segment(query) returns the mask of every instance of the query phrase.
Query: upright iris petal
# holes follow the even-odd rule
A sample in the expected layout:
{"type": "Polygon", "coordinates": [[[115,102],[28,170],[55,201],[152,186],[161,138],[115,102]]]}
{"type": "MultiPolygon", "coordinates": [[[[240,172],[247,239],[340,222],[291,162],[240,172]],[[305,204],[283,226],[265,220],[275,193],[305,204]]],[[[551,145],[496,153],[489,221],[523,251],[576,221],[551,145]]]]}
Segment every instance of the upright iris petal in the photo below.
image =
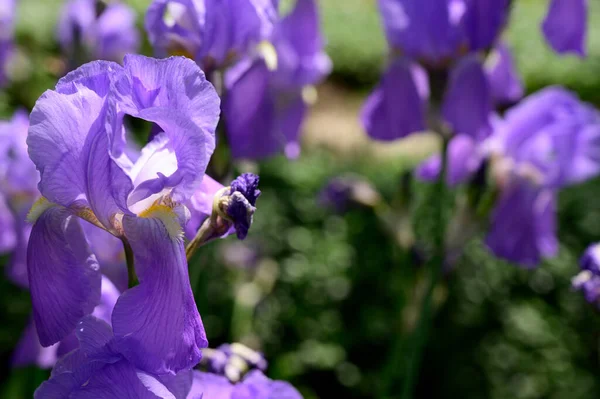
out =
{"type": "Polygon", "coordinates": [[[582,57],[586,55],[585,43],[586,45],[588,0],[550,0],[550,5],[546,16],[542,24],[542,30],[549,44],[556,52],[561,53],[573,52],[582,57]]]}

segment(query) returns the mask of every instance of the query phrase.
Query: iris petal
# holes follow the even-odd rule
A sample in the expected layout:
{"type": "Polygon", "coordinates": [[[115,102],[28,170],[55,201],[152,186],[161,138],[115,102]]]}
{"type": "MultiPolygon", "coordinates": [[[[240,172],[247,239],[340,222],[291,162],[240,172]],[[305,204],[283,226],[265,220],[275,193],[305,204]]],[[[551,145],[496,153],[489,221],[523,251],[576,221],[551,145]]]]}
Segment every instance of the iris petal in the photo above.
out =
{"type": "MultiPolygon", "coordinates": [[[[195,304],[189,281],[185,252],[182,240],[178,237],[173,237],[172,232],[163,220],[155,218],[138,218],[125,216],[123,223],[126,235],[134,252],[136,269],[140,284],[121,295],[115,307],[112,318],[115,335],[119,341],[119,347],[122,353],[139,368],[148,372],[161,373],[174,372],[195,366],[201,358],[200,349],[208,345],[200,316],[195,304]]],[[[164,217],[177,217],[173,214],[164,217]]]]}

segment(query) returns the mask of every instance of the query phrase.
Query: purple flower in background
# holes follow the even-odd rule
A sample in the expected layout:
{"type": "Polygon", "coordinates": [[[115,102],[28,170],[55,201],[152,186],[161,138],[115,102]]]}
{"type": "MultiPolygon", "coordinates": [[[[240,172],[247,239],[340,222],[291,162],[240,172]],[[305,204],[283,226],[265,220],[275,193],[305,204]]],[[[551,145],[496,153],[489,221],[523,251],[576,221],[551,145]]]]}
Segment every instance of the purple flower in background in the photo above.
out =
{"type": "Polygon", "coordinates": [[[14,48],[13,42],[14,34],[14,25],[16,8],[16,4],[15,0],[2,0],[0,3],[0,87],[4,86],[8,80],[7,73],[8,64],[13,54],[14,48]]]}
{"type": "Polygon", "coordinates": [[[582,57],[586,55],[587,18],[588,10],[588,0],[550,0],[548,12],[543,22],[541,27],[547,41],[552,48],[558,53],[565,53],[572,52],[582,57]]]}
{"type": "Polygon", "coordinates": [[[226,378],[216,374],[194,371],[193,378],[193,384],[187,399],[198,399],[202,398],[221,399],[267,399],[271,398],[290,399],[302,399],[302,397],[296,389],[287,382],[271,380],[260,371],[255,370],[248,373],[241,383],[233,384],[226,378]]]}
{"type": "Polygon", "coordinates": [[[42,384],[35,392],[34,398],[114,398],[185,399],[192,385],[192,370],[184,370],[175,375],[171,374],[159,376],[139,369],[119,352],[115,337],[109,324],[92,316],[87,316],[77,325],[76,332],[79,348],[69,353],[59,360],[53,369],[50,379],[42,384]]]}
{"type": "Polygon", "coordinates": [[[183,239],[183,230],[189,214],[184,204],[201,185],[206,167],[215,145],[214,133],[219,114],[219,100],[214,89],[194,62],[182,57],[157,60],[141,56],[127,55],[123,66],[99,60],[85,65],[60,80],[55,89],[44,92],[31,113],[28,141],[29,153],[41,174],[39,188],[44,198],[31,210],[30,219],[35,221],[28,248],[28,267],[35,322],[42,345],[46,346],[62,340],[71,332],[80,319],[91,312],[100,299],[100,279],[99,262],[86,242],[80,218],[119,237],[132,249],[139,285],[125,291],[117,301],[112,316],[115,344],[121,354],[139,369],[152,373],[174,373],[194,366],[201,357],[200,349],[207,346],[206,335],[190,288],[183,239]],[[123,123],[125,115],[155,123],[161,129],[145,146],[135,161],[130,158],[123,123]]]}
{"type": "Polygon", "coordinates": [[[321,35],[317,3],[313,0],[297,0],[294,9],[285,17],[276,24],[270,39],[272,46],[262,45],[262,57],[247,58],[231,69],[226,76],[226,94],[223,106],[228,137],[233,157],[238,158],[257,159],[267,157],[283,150],[287,156],[293,158],[298,156],[300,150],[299,141],[300,128],[309,104],[315,101],[316,93],[313,86],[320,82],[331,70],[331,61],[324,51],[324,41],[321,35]]]}
{"type": "Polygon", "coordinates": [[[58,38],[62,48],[72,58],[81,57],[84,52],[88,55],[84,60],[101,59],[121,62],[126,53],[135,53],[139,47],[140,37],[135,25],[136,15],[133,9],[126,5],[116,2],[106,2],[99,0],[68,0],[64,5],[58,25],[58,38]]]}
{"type": "Polygon", "coordinates": [[[6,274],[12,282],[22,287],[28,287],[26,259],[27,244],[31,228],[25,221],[27,213],[39,195],[37,188],[39,175],[34,165],[28,157],[26,141],[29,124],[27,112],[20,110],[15,113],[10,121],[0,121],[0,251],[11,254],[10,260],[6,268],[6,274]]]}
{"type": "MultiPolygon", "coordinates": [[[[509,49],[497,40],[510,14],[510,0],[380,0],[379,4],[384,27],[393,57],[380,82],[365,104],[361,118],[366,131],[373,138],[379,140],[395,140],[425,129],[430,97],[435,120],[438,105],[443,119],[454,134],[467,134],[478,140],[490,133],[489,120],[493,105],[515,102],[523,95],[522,85],[514,67],[509,49]],[[478,60],[492,48],[485,66],[478,60]],[[428,79],[434,92],[429,94],[428,79]]],[[[560,53],[571,51],[584,55],[587,9],[587,0],[552,0],[548,14],[543,24],[543,30],[552,47],[560,53]]],[[[437,129],[441,121],[434,120],[437,129]]]]}
{"type": "Polygon", "coordinates": [[[531,95],[507,111],[503,120],[498,122],[488,144],[500,180],[505,180],[512,173],[526,177],[544,187],[558,188],[586,180],[600,173],[600,113],[590,105],[580,101],[575,94],[561,87],[549,87],[531,95]]]}
{"type": "Polygon", "coordinates": [[[600,244],[593,244],[587,248],[579,262],[581,270],[579,274],[572,279],[572,284],[575,289],[583,292],[585,297],[588,302],[600,307],[600,244]]]}
{"type": "Polygon", "coordinates": [[[145,26],[150,41],[159,56],[174,55],[185,55],[195,60],[208,72],[228,66],[251,51],[251,47],[269,36],[277,13],[272,0],[154,0],[148,9],[145,19],[145,26]]]}
{"type": "Polygon", "coordinates": [[[518,105],[508,110],[503,121],[498,124],[488,144],[494,174],[501,192],[492,215],[490,230],[486,242],[489,248],[498,256],[529,267],[537,265],[542,258],[554,255],[557,250],[555,215],[556,191],[562,187],[583,181],[600,173],[600,114],[589,105],[581,102],[573,93],[559,87],[550,87],[528,97],[518,105]]]}

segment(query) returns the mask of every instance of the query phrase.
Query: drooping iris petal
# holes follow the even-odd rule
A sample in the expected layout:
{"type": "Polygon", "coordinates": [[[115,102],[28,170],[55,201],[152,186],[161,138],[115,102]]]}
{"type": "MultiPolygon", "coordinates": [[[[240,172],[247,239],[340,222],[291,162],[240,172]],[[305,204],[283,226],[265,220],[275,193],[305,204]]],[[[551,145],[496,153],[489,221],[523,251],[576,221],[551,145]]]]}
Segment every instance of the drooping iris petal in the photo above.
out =
{"type": "Polygon", "coordinates": [[[452,71],[442,107],[442,111],[444,118],[450,125],[454,134],[466,134],[477,140],[487,137],[490,133],[489,119],[492,112],[492,97],[489,83],[481,64],[475,57],[467,57],[459,62],[452,71]]]}
{"type": "MultiPolygon", "coordinates": [[[[382,77],[380,83],[366,101],[361,114],[362,123],[371,138],[388,141],[398,139],[413,133],[425,130],[425,100],[420,92],[415,71],[416,67],[406,60],[397,60],[390,65],[382,77]]],[[[424,74],[423,70],[418,70],[417,74],[424,74]]]]}
{"type": "Polygon", "coordinates": [[[123,220],[123,226],[134,253],[136,269],[140,284],[121,295],[115,307],[112,318],[115,335],[118,340],[120,351],[139,368],[148,372],[165,373],[192,367],[197,364],[201,357],[200,349],[208,345],[201,319],[195,304],[189,281],[184,247],[180,235],[181,229],[172,210],[156,208],[153,215],[161,218],[137,218],[125,216],[123,220]]]}
{"type": "Polygon", "coordinates": [[[525,181],[514,181],[504,191],[498,201],[492,215],[491,224],[486,240],[486,244],[495,255],[528,268],[537,266],[541,259],[555,255],[558,250],[555,221],[555,194],[550,190],[536,187],[525,181]]]}
{"type": "Polygon", "coordinates": [[[499,43],[489,56],[485,66],[487,75],[490,83],[493,98],[495,103],[499,104],[512,103],[517,101],[523,96],[524,92],[523,84],[514,64],[513,58],[509,48],[503,43],[499,43]]]}
{"type": "Polygon", "coordinates": [[[108,134],[113,144],[112,156],[119,157],[124,149],[124,137],[122,133],[122,121],[125,114],[152,122],[159,126],[165,134],[159,138],[154,136],[153,140],[163,140],[161,152],[162,163],[167,156],[167,162],[177,167],[168,175],[153,172],[153,178],[144,180],[141,188],[144,192],[136,194],[136,201],[167,188],[173,189],[171,194],[174,200],[181,201],[189,198],[201,183],[204,172],[215,146],[214,134],[219,116],[219,100],[216,92],[197,65],[192,61],[183,57],[174,57],[164,60],[158,60],[136,55],[127,55],[125,59],[125,72],[115,84],[116,94],[115,99],[118,103],[118,115],[109,116],[112,126],[108,134]]]}
{"type": "Polygon", "coordinates": [[[510,7],[510,0],[464,0],[465,12],[461,24],[466,34],[470,51],[486,50],[493,46],[496,39],[499,35],[506,22],[509,15],[510,7]]]}
{"type": "MultiPolygon", "coordinates": [[[[40,192],[51,201],[63,206],[81,209],[90,208],[103,226],[110,226],[111,217],[120,210],[126,209],[126,197],[131,185],[130,180],[109,156],[108,149],[108,139],[105,129],[105,122],[107,102],[95,92],[79,84],[77,93],[69,94],[47,90],[38,100],[30,116],[30,126],[28,140],[29,154],[41,174],[40,192]]],[[[98,81],[87,77],[76,80],[82,84],[98,81]]],[[[68,90],[69,84],[59,82],[58,90],[68,90]]]]}
{"type": "Polygon", "coordinates": [[[460,44],[461,33],[458,24],[458,20],[452,11],[452,1],[444,0],[379,0],[380,14],[382,18],[388,42],[391,46],[400,50],[409,57],[423,59],[434,63],[442,60],[450,56],[457,51],[460,44]]]}
{"type": "Polygon", "coordinates": [[[573,52],[582,57],[586,55],[586,48],[588,0],[550,0],[550,5],[546,16],[542,24],[542,29],[547,41],[554,50],[559,53],[564,53],[573,52]]]}
{"type": "Polygon", "coordinates": [[[71,333],[80,319],[91,312],[100,301],[100,281],[99,264],[89,248],[78,220],[68,211],[59,207],[50,207],[41,214],[35,223],[31,233],[27,255],[28,271],[34,317],[41,344],[46,347],[59,341],[71,333]]]}
{"type": "MultiPolygon", "coordinates": [[[[449,144],[449,148],[446,181],[448,185],[453,186],[464,182],[470,178],[480,167],[484,157],[478,147],[478,143],[469,136],[462,134],[452,138],[449,144]]],[[[430,181],[438,179],[441,168],[441,155],[434,155],[419,166],[416,171],[416,175],[423,180],[430,181]]]]}

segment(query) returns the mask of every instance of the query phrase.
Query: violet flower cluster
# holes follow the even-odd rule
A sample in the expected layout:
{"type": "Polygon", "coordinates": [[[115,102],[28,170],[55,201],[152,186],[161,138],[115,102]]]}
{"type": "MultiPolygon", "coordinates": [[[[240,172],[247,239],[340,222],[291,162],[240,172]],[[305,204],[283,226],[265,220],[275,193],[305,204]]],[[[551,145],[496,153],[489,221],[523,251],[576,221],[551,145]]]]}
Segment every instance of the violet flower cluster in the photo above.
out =
{"type": "Polygon", "coordinates": [[[257,177],[249,174],[240,177],[214,197],[207,194],[205,170],[215,146],[215,130],[219,116],[219,97],[195,62],[182,57],[158,60],[136,55],[127,55],[123,66],[109,61],[95,61],[84,65],[61,79],[54,90],[48,90],[39,98],[31,114],[27,144],[30,157],[40,173],[39,191],[42,195],[29,212],[28,219],[33,223],[27,253],[27,269],[33,307],[33,320],[41,345],[46,347],[60,343],[58,354],[67,353],[55,366],[50,380],[38,389],[35,397],[88,397],[95,395],[99,397],[186,397],[189,387],[183,390],[181,380],[191,381],[191,369],[201,360],[201,349],[208,345],[203,325],[195,303],[188,276],[184,232],[190,219],[202,220],[201,210],[211,203],[224,229],[219,236],[234,232],[243,239],[250,225],[259,191],[257,177]],[[118,289],[103,276],[101,256],[107,249],[94,244],[98,234],[122,240],[129,267],[129,281],[118,289]],[[129,117],[154,123],[159,128],[140,151],[129,140],[124,124],[129,117]],[[201,200],[188,208],[193,197],[201,200]]]}
{"type": "MultiPolygon", "coordinates": [[[[449,145],[447,183],[453,185],[468,182],[485,162],[489,164],[496,189],[499,191],[495,206],[492,211],[486,243],[495,255],[527,267],[537,266],[541,259],[554,256],[558,250],[555,209],[557,193],[563,187],[583,181],[600,174],[600,113],[590,105],[582,102],[572,93],[560,87],[549,87],[531,95],[505,113],[504,118],[494,117],[492,135],[483,140],[475,141],[463,135],[458,135],[452,138],[449,145]]],[[[417,176],[425,180],[435,180],[439,174],[441,161],[440,156],[434,156],[418,168],[417,176]]]]}
{"type": "MultiPolygon", "coordinates": [[[[392,59],[379,84],[364,106],[362,120],[368,134],[375,139],[393,140],[427,129],[428,124],[448,142],[446,180],[449,186],[467,182],[486,166],[491,166],[492,176],[498,193],[495,206],[491,213],[486,244],[495,255],[527,267],[536,266],[543,258],[553,256],[558,250],[555,221],[555,203],[559,188],[596,176],[600,170],[600,159],[595,154],[600,148],[600,121],[598,112],[578,100],[572,93],[558,87],[548,88],[533,95],[508,110],[502,118],[495,113],[495,105],[518,101],[523,92],[519,77],[512,63],[510,51],[499,39],[511,11],[511,1],[380,0],[379,4],[392,59]]],[[[587,0],[566,1],[552,0],[542,25],[542,30],[550,46],[559,53],[572,52],[580,56],[585,56],[587,0]]],[[[417,176],[426,180],[436,180],[442,169],[442,157],[436,155],[418,168],[417,176]]]]}
{"type": "Polygon", "coordinates": [[[230,0],[226,1],[206,0],[195,1],[187,0],[170,1],[154,0],[146,15],[146,28],[150,40],[159,56],[170,54],[183,54],[193,59],[206,70],[210,80],[224,93],[222,106],[226,136],[233,157],[239,159],[260,159],[277,153],[283,150],[288,157],[296,157],[299,153],[299,132],[309,104],[315,100],[314,85],[320,82],[331,70],[331,62],[323,50],[324,42],[320,30],[318,8],[315,0],[298,0],[293,10],[283,18],[278,17],[277,2],[270,0],[230,0]],[[220,82],[215,82],[217,73],[223,77],[220,82]]]}
{"type": "MultiPolygon", "coordinates": [[[[475,140],[487,137],[491,133],[490,118],[494,103],[516,101],[521,97],[522,90],[509,49],[498,39],[509,17],[511,4],[509,0],[492,1],[484,0],[378,0],[385,32],[390,47],[391,59],[380,83],[365,104],[362,115],[363,126],[372,138],[380,140],[394,140],[426,129],[426,120],[430,118],[437,128],[445,124],[455,134],[463,134],[475,140]],[[491,52],[491,62],[484,64],[482,60],[487,52],[491,52]]],[[[559,53],[572,52],[583,56],[586,31],[587,0],[552,0],[542,28],[549,44],[559,53]]]]}

